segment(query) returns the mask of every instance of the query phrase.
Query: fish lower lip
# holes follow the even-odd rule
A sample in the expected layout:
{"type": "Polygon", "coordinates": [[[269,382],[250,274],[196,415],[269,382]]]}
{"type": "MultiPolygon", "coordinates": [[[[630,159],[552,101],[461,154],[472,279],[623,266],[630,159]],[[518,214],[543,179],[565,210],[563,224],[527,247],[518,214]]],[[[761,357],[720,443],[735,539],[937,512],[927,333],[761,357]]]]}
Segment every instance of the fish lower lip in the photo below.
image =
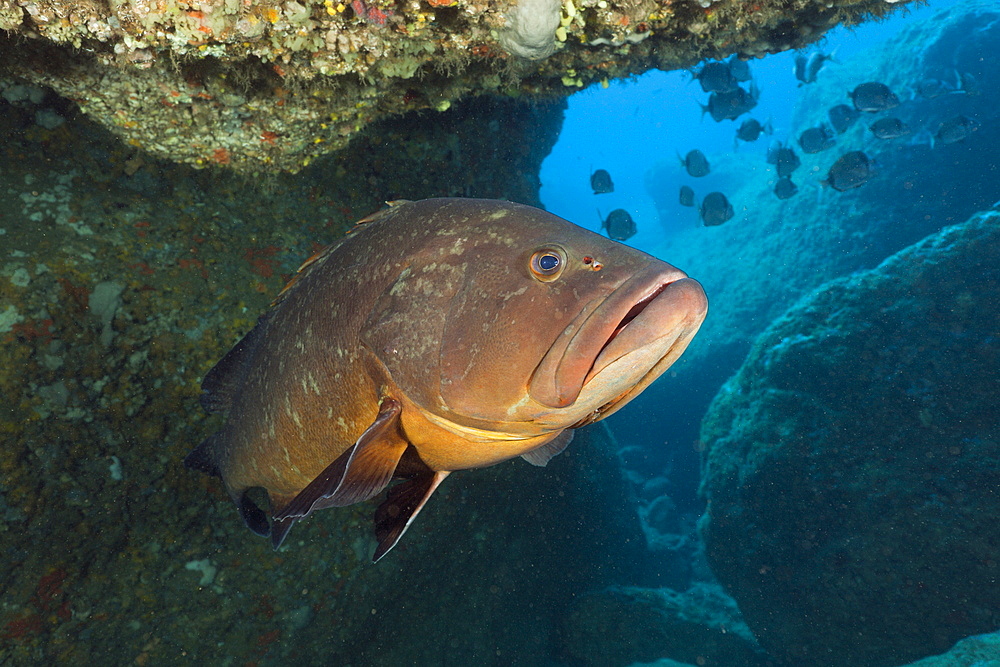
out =
{"type": "MultiPolygon", "coordinates": [[[[643,354],[663,354],[676,359],[701,323],[707,306],[703,291],[696,281],[684,277],[665,282],[638,301],[627,311],[593,359],[583,383],[585,385],[624,356],[646,350],[643,354]],[[680,347],[674,350],[679,341],[680,347]]],[[[653,363],[658,365],[662,360],[653,363]]]]}
{"type": "Polygon", "coordinates": [[[624,328],[638,316],[670,283],[664,283],[651,293],[634,304],[616,327],[608,339],[599,351],[595,359],[599,358],[601,354],[621,332],[624,328]]]}

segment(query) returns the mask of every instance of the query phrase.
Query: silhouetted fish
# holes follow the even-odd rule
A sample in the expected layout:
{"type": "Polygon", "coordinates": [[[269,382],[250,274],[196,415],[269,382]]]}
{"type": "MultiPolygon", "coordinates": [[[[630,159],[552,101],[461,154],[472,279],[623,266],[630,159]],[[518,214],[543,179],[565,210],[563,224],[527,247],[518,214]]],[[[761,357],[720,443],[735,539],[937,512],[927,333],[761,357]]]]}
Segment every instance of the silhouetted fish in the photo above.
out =
{"type": "Polygon", "coordinates": [[[609,172],[603,169],[598,169],[593,172],[590,177],[590,183],[595,195],[598,194],[610,193],[614,191],[614,186],[609,172]]]}
{"type": "Polygon", "coordinates": [[[976,77],[967,71],[962,73],[956,73],[959,81],[959,90],[971,96],[979,95],[981,91],[979,83],[976,77]]]}
{"type": "Polygon", "coordinates": [[[703,113],[708,112],[717,123],[727,119],[734,120],[741,115],[750,111],[756,106],[759,92],[752,82],[749,91],[737,87],[731,91],[711,94],[707,104],[702,106],[703,113]]]}
{"type": "Polygon", "coordinates": [[[679,200],[680,205],[687,207],[694,207],[695,193],[691,187],[685,185],[680,187],[679,200]]]}
{"type": "Polygon", "coordinates": [[[709,93],[718,92],[728,92],[737,88],[737,81],[733,76],[729,64],[724,62],[712,61],[704,64],[698,71],[693,74],[694,79],[698,80],[703,92],[709,93]]]}
{"type": "Polygon", "coordinates": [[[808,82],[815,82],[820,72],[824,67],[827,62],[833,60],[833,55],[818,51],[810,54],[806,67],[806,71],[808,82]]]}
{"type": "Polygon", "coordinates": [[[624,241],[634,236],[637,231],[637,227],[631,215],[625,209],[616,209],[610,212],[602,224],[602,229],[607,231],[609,238],[618,241],[624,241]]]}
{"type": "Polygon", "coordinates": [[[952,144],[964,141],[969,135],[977,129],[979,124],[972,119],[963,115],[959,115],[942,122],[934,136],[934,142],[944,145],[952,144]]]}
{"type": "Polygon", "coordinates": [[[803,53],[796,53],[794,60],[793,73],[800,86],[810,82],[807,79],[807,70],[808,56],[803,53]]]}
{"type": "Polygon", "coordinates": [[[777,165],[779,156],[783,146],[782,141],[775,139],[769,144],[766,155],[766,161],[768,164],[777,165]]]}
{"type": "Polygon", "coordinates": [[[818,153],[828,149],[836,144],[833,138],[833,136],[825,126],[819,126],[806,129],[799,137],[799,143],[804,153],[811,154],[818,153]]]}
{"type": "Polygon", "coordinates": [[[744,121],[737,130],[736,138],[745,142],[753,142],[757,140],[762,133],[769,134],[774,133],[769,120],[764,126],[756,119],[751,118],[744,121]]]}
{"type": "Polygon", "coordinates": [[[776,159],[776,166],[779,177],[790,177],[795,170],[798,169],[801,164],[800,158],[797,155],[791,148],[782,148],[777,152],[776,159]]]}
{"type": "Polygon", "coordinates": [[[841,192],[858,187],[868,181],[872,173],[873,164],[866,154],[860,151],[852,151],[840,157],[832,166],[824,183],[841,192]]]}
{"type": "Polygon", "coordinates": [[[741,59],[735,54],[726,61],[729,67],[732,77],[738,82],[745,82],[752,80],[752,75],[748,61],[741,59]]]}
{"type": "Polygon", "coordinates": [[[778,199],[785,200],[790,198],[798,192],[797,186],[793,183],[789,177],[779,178],[774,188],[774,192],[778,199]]]}
{"type": "Polygon", "coordinates": [[[822,69],[827,61],[832,60],[833,56],[824,53],[820,51],[816,51],[806,56],[803,54],[797,54],[795,60],[794,71],[796,78],[800,81],[800,85],[810,84],[815,82],[819,73],[822,69]]]}
{"type": "Polygon", "coordinates": [[[489,466],[519,456],[541,466],[569,444],[572,429],[604,418],[631,400],[678,358],[701,324],[708,304],[700,286],[680,271],[644,253],[610,241],[538,209],[507,202],[464,199],[437,199],[397,204],[370,217],[345,238],[308,260],[254,328],[204,377],[202,403],[210,411],[228,413],[223,426],[184,459],[188,466],[220,477],[248,527],[279,545],[293,524],[317,510],[373,499],[399,477],[375,513],[376,561],[396,543],[443,479],[452,471],[489,466]],[[271,522],[247,492],[260,487],[268,494],[271,522]]]}
{"type": "Polygon", "coordinates": [[[700,216],[705,226],[715,226],[720,225],[731,219],[734,215],[734,210],[731,204],[723,193],[719,192],[712,192],[705,196],[700,209],[700,216]]]}
{"type": "Polygon", "coordinates": [[[873,112],[879,112],[894,108],[899,105],[899,99],[885,84],[878,82],[869,82],[858,85],[853,91],[848,93],[858,111],[873,112]]]}
{"type": "Polygon", "coordinates": [[[918,82],[914,88],[914,96],[918,96],[927,99],[933,99],[956,91],[955,87],[949,83],[938,79],[929,78],[918,82]]]}
{"type": "Polygon", "coordinates": [[[833,127],[838,134],[842,134],[848,130],[860,116],[859,112],[851,106],[844,104],[833,106],[828,112],[828,116],[833,127]]]}
{"type": "Polygon", "coordinates": [[[910,129],[904,122],[897,118],[893,117],[886,117],[878,120],[869,126],[870,131],[879,139],[891,139],[905,136],[911,133],[910,129]]]}
{"type": "Polygon", "coordinates": [[[710,173],[710,165],[704,153],[697,149],[693,149],[686,154],[686,156],[680,158],[681,163],[684,167],[689,175],[693,177],[702,177],[710,173]]]}

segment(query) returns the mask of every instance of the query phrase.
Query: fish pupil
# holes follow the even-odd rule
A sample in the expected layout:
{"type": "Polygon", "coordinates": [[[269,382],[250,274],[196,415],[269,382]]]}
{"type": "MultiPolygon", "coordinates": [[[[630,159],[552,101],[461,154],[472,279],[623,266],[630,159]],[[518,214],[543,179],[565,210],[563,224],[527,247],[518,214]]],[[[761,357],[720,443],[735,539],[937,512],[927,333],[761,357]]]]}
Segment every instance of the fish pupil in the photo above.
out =
{"type": "Polygon", "coordinates": [[[538,265],[541,270],[546,272],[551,271],[558,267],[559,263],[559,258],[556,256],[551,254],[547,254],[540,257],[538,261],[538,265]]]}

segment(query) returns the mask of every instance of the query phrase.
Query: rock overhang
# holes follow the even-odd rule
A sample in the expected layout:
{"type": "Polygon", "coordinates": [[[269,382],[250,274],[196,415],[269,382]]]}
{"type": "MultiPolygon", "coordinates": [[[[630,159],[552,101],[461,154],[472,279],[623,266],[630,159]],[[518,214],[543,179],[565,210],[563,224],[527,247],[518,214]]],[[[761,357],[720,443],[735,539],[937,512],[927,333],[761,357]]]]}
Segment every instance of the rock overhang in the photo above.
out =
{"type": "MultiPolygon", "coordinates": [[[[235,0],[113,0],[109,2],[53,0],[0,0],[0,77],[0,81],[26,81],[51,88],[127,142],[157,156],[197,166],[218,166],[242,172],[297,171],[319,156],[338,150],[372,121],[410,111],[428,109],[428,123],[462,97],[486,94],[532,99],[565,96],[585,86],[658,69],[688,68],[704,58],[754,57],[808,45],[834,26],[876,19],[905,4],[879,0],[808,0],[790,5],[780,0],[562,0],[551,47],[528,52],[535,60],[508,53],[510,31],[528,25],[537,45],[540,31],[556,22],[526,20],[513,2],[498,0],[352,0],[239,2],[235,0]]],[[[532,0],[532,8],[554,12],[543,0],[532,0]]]]}

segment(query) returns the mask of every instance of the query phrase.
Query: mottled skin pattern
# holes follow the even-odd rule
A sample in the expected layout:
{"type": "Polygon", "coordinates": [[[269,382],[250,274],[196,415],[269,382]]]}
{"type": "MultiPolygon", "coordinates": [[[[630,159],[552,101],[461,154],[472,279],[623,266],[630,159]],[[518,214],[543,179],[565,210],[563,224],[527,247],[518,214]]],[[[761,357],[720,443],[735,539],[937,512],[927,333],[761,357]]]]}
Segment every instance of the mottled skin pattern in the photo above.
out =
{"type": "Polygon", "coordinates": [[[568,428],[598,420],[627,402],[678,357],[704,318],[706,303],[700,287],[680,270],[531,207],[489,200],[441,199],[402,203],[376,215],[309,264],[258,325],[205,380],[210,402],[230,411],[224,427],[203,447],[237,503],[248,488],[262,487],[268,492],[274,516],[373,425],[384,399],[394,399],[403,407],[388,439],[404,439],[429,471],[448,471],[487,466],[535,450],[568,428]],[[541,253],[554,254],[561,262],[554,276],[536,275],[531,261],[541,253]],[[641,300],[650,305],[610,344],[627,313],[641,300]]]}

